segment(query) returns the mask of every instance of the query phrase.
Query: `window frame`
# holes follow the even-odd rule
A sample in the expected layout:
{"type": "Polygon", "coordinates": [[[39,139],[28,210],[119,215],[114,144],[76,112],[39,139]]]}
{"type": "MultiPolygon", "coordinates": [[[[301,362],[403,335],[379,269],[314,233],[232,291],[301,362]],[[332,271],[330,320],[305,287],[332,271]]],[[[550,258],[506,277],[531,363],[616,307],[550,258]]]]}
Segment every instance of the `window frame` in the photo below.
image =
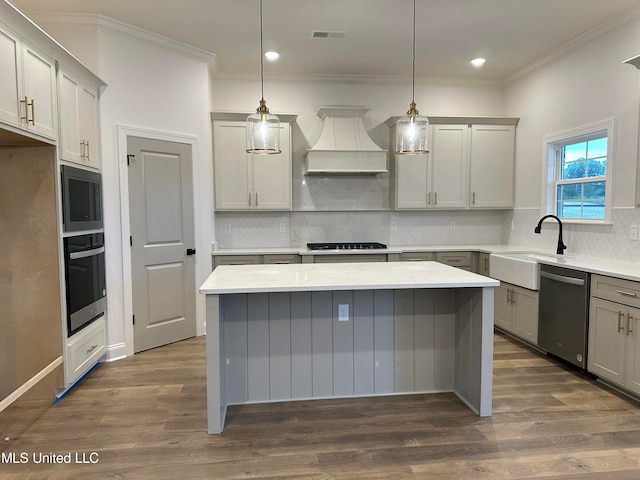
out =
{"type": "Polygon", "coordinates": [[[543,177],[542,209],[547,214],[558,215],[557,208],[557,195],[558,185],[588,183],[598,181],[605,181],[604,219],[572,218],[562,218],[562,223],[568,223],[592,225],[611,225],[612,195],[612,182],[615,159],[614,155],[615,137],[615,119],[611,118],[605,120],[548,135],[543,138],[543,150],[544,154],[543,163],[544,168],[543,177]],[[560,179],[561,160],[559,153],[561,147],[602,137],[607,137],[607,167],[605,176],[591,177],[586,177],[569,181],[560,179]],[[603,131],[605,135],[600,135],[603,131]]]}

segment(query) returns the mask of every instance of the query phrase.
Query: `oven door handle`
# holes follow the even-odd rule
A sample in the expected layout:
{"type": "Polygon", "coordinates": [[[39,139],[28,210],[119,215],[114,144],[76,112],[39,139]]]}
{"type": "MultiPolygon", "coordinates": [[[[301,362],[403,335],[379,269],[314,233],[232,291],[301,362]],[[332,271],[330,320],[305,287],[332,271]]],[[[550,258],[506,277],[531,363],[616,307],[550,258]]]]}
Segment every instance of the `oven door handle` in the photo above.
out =
{"type": "Polygon", "coordinates": [[[84,258],[101,254],[105,251],[104,247],[105,246],[94,249],[81,251],[79,252],[74,252],[69,254],[69,258],[72,260],[84,258]]]}

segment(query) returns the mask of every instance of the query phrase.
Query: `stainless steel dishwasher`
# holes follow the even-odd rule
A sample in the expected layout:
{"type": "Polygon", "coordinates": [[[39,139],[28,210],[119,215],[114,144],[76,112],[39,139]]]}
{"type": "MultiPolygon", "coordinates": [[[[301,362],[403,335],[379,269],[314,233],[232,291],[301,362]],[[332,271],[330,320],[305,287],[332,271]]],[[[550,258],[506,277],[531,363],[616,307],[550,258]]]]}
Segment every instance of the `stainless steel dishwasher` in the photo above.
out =
{"type": "Polygon", "coordinates": [[[587,364],[587,339],[590,273],[549,265],[542,264],[540,276],[539,315],[538,346],[544,350],[581,368],[585,369],[587,364]]]}

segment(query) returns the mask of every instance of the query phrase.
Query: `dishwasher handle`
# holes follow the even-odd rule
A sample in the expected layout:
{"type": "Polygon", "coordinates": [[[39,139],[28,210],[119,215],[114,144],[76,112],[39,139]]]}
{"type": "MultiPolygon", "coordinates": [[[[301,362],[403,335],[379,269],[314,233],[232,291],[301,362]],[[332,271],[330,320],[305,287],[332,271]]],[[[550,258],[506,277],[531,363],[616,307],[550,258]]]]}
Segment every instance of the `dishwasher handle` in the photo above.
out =
{"type": "Polygon", "coordinates": [[[545,271],[541,271],[540,276],[555,281],[569,284],[582,286],[585,285],[585,279],[564,276],[551,273],[545,271]]]}

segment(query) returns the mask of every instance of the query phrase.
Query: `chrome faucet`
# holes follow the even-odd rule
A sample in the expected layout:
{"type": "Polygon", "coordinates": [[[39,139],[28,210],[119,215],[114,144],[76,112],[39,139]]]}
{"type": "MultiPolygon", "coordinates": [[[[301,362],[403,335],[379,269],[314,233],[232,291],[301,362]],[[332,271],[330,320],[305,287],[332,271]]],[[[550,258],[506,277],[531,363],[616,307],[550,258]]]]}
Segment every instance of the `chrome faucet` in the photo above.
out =
{"type": "Polygon", "coordinates": [[[541,227],[544,220],[548,218],[553,218],[558,222],[559,226],[559,233],[558,240],[557,249],[556,253],[562,255],[564,250],[568,247],[563,243],[562,234],[563,226],[562,222],[560,218],[554,215],[549,214],[542,217],[539,221],[537,225],[534,230],[534,233],[539,234],[541,233],[541,227]]]}

